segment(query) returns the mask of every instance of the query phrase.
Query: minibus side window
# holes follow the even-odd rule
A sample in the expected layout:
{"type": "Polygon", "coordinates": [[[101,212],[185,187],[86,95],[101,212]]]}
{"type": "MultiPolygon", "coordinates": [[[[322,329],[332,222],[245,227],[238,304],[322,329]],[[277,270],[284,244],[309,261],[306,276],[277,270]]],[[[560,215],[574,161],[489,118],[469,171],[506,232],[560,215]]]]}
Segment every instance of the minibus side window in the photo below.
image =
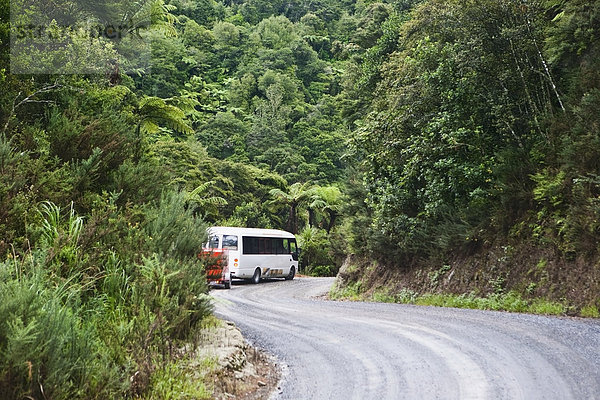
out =
{"type": "Polygon", "coordinates": [[[295,239],[291,239],[289,240],[290,248],[290,252],[294,261],[298,261],[298,251],[296,241],[295,239]]]}
{"type": "Polygon", "coordinates": [[[290,253],[289,243],[289,239],[285,238],[284,240],[283,238],[283,242],[284,254],[290,254],[291,252],[290,253]]]}
{"type": "Polygon", "coordinates": [[[288,253],[287,248],[287,244],[284,248],[284,239],[278,238],[274,238],[270,241],[272,241],[273,250],[273,254],[277,254],[279,255],[286,254],[288,253]]]}
{"type": "Polygon", "coordinates": [[[216,236],[211,236],[208,243],[208,248],[211,249],[215,249],[219,248],[219,236],[214,235],[216,236]]]}
{"type": "Polygon", "coordinates": [[[224,235],[223,238],[223,246],[222,244],[223,249],[236,250],[237,252],[238,248],[238,237],[234,235],[224,235]]]}
{"type": "Polygon", "coordinates": [[[255,237],[250,237],[244,236],[242,237],[243,249],[243,254],[259,254],[259,238],[255,237]]]}

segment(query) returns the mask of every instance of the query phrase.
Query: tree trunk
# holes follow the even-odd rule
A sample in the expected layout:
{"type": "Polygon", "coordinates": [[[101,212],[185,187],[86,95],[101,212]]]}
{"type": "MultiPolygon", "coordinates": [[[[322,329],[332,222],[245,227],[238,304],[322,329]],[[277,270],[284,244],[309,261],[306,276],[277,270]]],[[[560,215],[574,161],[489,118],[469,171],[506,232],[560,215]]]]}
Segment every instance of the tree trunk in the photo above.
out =
{"type": "Polygon", "coordinates": [[[297,234],[297,205],[293,203],[290,207],[289,223],[288,224],[290,228],[291,233],[296,234],[297,234]]]}
{"type": "Polygon", "coordinates": [[[327,233],[329,234],[335,223],[337,216],[337,212],[330,210],[328,211],[330,216],[329,222],[327,228],[327,233]]]}
{"type": "Polygon", "coordinates": [[[308,208],[308,213],[309,217],[308,224],[309,222],[309,227],[313,227],[316,226],[315,219],[315,212],[312,208],[308,208]]]}

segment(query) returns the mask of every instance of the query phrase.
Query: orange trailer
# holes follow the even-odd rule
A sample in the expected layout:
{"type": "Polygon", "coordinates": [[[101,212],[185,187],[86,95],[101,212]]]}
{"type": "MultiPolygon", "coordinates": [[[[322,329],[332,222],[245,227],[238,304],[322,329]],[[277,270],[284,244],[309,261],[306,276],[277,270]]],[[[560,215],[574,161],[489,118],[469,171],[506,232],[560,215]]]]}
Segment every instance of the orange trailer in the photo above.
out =
{"type": "Polygon", "coordinates": [[[221,249],[205,249],[198,256],[199,258],[204,260],[205,265],[205,269],[208,285],[222,285],[227,289],[231,289],[231,280],[228,263],[228,257],[227,250],[221,249]]]}

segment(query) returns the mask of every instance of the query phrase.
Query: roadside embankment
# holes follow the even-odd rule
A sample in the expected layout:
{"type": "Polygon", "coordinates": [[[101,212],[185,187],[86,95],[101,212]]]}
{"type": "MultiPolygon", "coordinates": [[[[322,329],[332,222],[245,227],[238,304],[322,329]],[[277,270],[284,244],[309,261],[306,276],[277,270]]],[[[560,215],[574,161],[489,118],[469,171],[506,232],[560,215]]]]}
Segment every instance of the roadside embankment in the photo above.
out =
{"type": "Polygon", "coordinates": [[[410,266],[403,265],[389,266],[365,257],[350,255],[340,270],[330,294],[331,299],[363,300],[443,306],[500,310],[541,314],[566,315],[589,317],[600,317],[600,263],[576,257],[568,260],[552,252],[524,246],[489,246],[469,256],[459,256],[449,259],[417,263],[410,266]]]}
{"type": "Polygon", "coordinates": [[[215,366],[212,373],[205,379],[213,391],[212,399],[234,399],[251,400],[268,398],[271,392],[275,390],[279,381],[279,372],[272,357],[249,345],[233,322],[225,321],[220,321],[214,326],[203,330],[200,336],[195,359],[199,361],[206,360],[213,360],[215,366]]]}

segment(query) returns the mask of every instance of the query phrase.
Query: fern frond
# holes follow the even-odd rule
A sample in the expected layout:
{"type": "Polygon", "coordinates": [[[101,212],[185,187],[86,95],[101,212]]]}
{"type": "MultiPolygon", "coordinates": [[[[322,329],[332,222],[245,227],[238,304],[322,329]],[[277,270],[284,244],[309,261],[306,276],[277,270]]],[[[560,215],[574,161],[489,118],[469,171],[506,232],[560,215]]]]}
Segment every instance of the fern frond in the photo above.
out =
{"type": "Polygon", "coordinates": [[[211,197],[202,199],[200,205],[226,206],[228,203],[224,198],[217,196],[213,196],[215,197],[211,197]]]}
{"type": "Polygon", "coordinates": [[[192,198],[197,196],[202,193],[206,192],[206,190],[216,182],[213,181],[208,181],[200,185],[188,194],[188,198],[192,198]]]}

